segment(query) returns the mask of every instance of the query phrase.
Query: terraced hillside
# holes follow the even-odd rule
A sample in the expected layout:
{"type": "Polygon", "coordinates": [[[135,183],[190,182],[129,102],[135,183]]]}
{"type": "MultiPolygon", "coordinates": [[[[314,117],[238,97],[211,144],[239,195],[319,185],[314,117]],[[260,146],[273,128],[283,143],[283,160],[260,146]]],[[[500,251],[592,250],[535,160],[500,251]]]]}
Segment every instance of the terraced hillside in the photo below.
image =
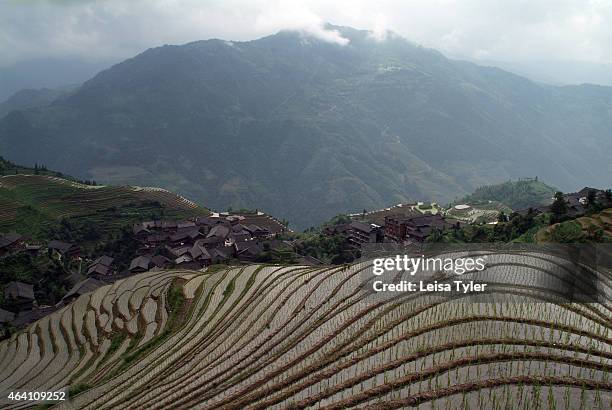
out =
{"type": "Polygon", "coordinates": [[[99,231],[104,232],[143,218],[150,214],[163,212],[166,218],[182,218],[207,215],[207,210],[188,200],[163,189],[120,186],[90,186],[66,179],[49,176],[20,174],[0,177],[0,232],[18,228],[28,230],[33,233],[42,226],[51,224],[65,218],[81,219],[95,225],[99,231]]]}
{"type": "Polygon", "coordinates": [[[567,242],[565,243],[590,241],[597,242],[612,242],[612,208],[608,208],[596,213],[579,217],[575,219],[554,224],[540,229],[535,235],[535,239],[540,242],[567,242]]]}
{"type": "MultiPolygon", "coordinates": [[[[611,271],[589,273],[598,280],[602,303],[563,304],[548,287],[525,287],[532,275],[544,275],[549,282],[563,281],[565,265],[558,257],[531,253],[518,258],[512,254],[489,255],[491,269],[504,270],[499,281],[490,285],[490,296],[514,293],[520,301],[483,303],[473,294],[470,300],[447,301],[438,294],[402,294],[386,299],[370,299],[362,283],[372,266],[365,263],[346,267],[250,266],[198,272],[173,271],[144,273],[102,288],[81,298],[0,344],[0,392],[31,390],[54,390],[69,386],[80,392],[54,408],[112,409],[327,408],[395,408],[414,406],[441,408],[609,408],[612,392],[610,369],[612,362],[612,338],[610,302],[611,271]]],[[[25,404],[3,402],[7,408],[25,408],[25,404]]],[[[587,286],[578,276],[577,288],[587,286]]]]}

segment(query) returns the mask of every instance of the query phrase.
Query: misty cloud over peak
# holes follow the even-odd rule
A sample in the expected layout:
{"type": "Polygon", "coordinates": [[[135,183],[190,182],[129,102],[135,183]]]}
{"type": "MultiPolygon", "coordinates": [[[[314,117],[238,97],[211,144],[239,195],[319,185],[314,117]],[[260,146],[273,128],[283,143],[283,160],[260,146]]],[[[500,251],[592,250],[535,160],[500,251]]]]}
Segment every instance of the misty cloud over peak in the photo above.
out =
{"type": "Polygon", "coordinates": [[[76,56],[89,60],[117,60],[133,56],[145,49],[164,44],[182,44],[201,39],[216,38],[241,41],[259,38],[287,29],[296,30],[325,41],[345,45],[349,42],[336,30],[327,28],[325,22],[368,29],[372,38],[381,41],[394,32],[407,39],[450,55],[459,55],[467,58],[516,62],[540,60],[568,60],[603,64],[612,62],[612,28],[606,22],[612,21],[612,3],[601,1],[568,0],[562,1],[511,1],[471,0],[459,1],[437,0],[418,0],[409,2],[352,0],[328,1],[231,0],[217,1],[181,0],[110,0],[64,1],[39,0],[30,2],[6,1],[0,3],[0,52],[3,57],[0,65],[5,66],[33,58],[76,56]]]}

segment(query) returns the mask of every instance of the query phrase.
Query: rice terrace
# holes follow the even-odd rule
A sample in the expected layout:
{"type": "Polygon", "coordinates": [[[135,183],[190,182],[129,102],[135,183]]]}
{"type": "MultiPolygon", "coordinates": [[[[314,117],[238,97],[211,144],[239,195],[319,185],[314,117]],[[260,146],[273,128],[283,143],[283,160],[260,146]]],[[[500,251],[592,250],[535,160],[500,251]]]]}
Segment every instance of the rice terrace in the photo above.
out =
{"type": "Polygon", "coordinates": [[[260,0],[205,1],[177,0],[0,1],[0,410],[268,410],[391,410],[612,410],[612,23],[612,1],[260,0]]]}
{"type": "Polygon", "coordinates": [[[210,212],[187,199],[163,189],[146,187],[87,185],[70,179],[44,175],[34,175],[20,174],[0,176],[0,229],[5,230],[29,228],[34,235],[43,228],[64,219],[83,220],[96,225],[100,232],[114,231],[127,222],[136,221],[148,213],[160,212],[162,208],[167,217],[183,218],[208,215],[210,212]]]}
{"type": "MultiPolygon", "coordinates": [[[[610,290],[612,274],[608,268],[588,273],[597,283],[597,303],[565,303],[549,289],[527,286],[533,275],[544,275],[551,282],[563,281],[565,265],[557,256],[533,253],[519,256],[500,253],[491,257],[502,274],[491,284],[488,296],[515,294],[513,301],[479,302],[480,295],[470,295],[470,300],[449,300],[438,294],[401,294],[382,300],[368,301],[362,277],[372,266],[367,262],[331,267],[252,265],[233,267],[215,265],[203,271],[156,271],[139,274],[100,288],[35,323],[0,344],[0,390],[68,390],[71,400],[53,405],[56,409],[219,408],[358,408],[386,409],[415,406],[425,408],[610,408],[612,349],[610,290]]],[[[3,408],[24,408],[32,404],[3,401],[3,408]]],[[[573,286],[584,289],[592,282],[579,280],[573,286]]]]}

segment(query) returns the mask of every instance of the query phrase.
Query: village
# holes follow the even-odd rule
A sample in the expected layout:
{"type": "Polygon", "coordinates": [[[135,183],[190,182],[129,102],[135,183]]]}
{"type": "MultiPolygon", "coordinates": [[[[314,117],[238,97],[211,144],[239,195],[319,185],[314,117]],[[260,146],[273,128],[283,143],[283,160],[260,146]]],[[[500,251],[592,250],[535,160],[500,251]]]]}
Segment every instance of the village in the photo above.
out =
{"type": "MultiPolygon", "coordinates": [[[[12,326],[17,328],[28,324],[58,309],[79,297],[100,287],[142,272],[169,269],[200,270],[216,264],[243,264],[266,260],[264,256],[278,249],[291,247],[291,243],[278,238],[288,229],[281,222],[260,212],[242,214],[214,213],[207,217],[179,221],[164,219],[145,221],[134,225],[132,229],[132,239],[136,244],[136,252],[126,268],[120,269],[112,255],[96,255],[95,259],[85,255],[79,244],[53,240],[44,245],[34,242],[27,236],[13,232],[0,235],[0,257],[18,254],[33,256],[45,255],[71,269],[63,278],[71,287],[58,303],[52,306],[38,304],[34,290],[36,284],[14,281],[4,284],[4,305],[10,305],[11,310],[0,309],[0,327],[12,326]]],[[[295,261],[304,264],[314,264],[321,263],[311,258],[301,258],[295,261]]]]}
{"type": "MultiPolygon", "coordinates": [[[[301,238],[276,219],[261,212],[239,213],[212,213],[207,217],[178,220],[161,219],[140,222],[132,225],[131,236],[136,252],[122,269],[112,255],[84,255],[80,245],[52,239],[46,244],[36,243],[26,236],[13,232],[0,235],[0,259],[8,255],[22,254],[32,256],[45,255],[71,268],[63,278],[70,287],[57,303],[50,305],[38,304],[35,295],[35,283],[12,281],[4,284],[4,305],[11,309],[0,308],[0,328],[20,328],[64,306],[84,294],[103,286],[139,273],[171,269],[204,270],[213,265],[236,265],[260,262],[306,265],[320,265],[324,262],[311,255],[298,253],[301,238]],[[271,258],[272,254],[286,258],[271,258]]],[[[405,245],[423,243],[434,233],[469,224],[474,214],[482,215],[479,209],[467,204],[456,205],[446,210],[435,203],[418,203],[402,204],[376,211],[348,215],[338,223],[324,225],[320,232],[323,237],[341,238],[344,246],[354,251],[356,256],[367,244],[392,242],[405,245]]],[[[568,214],[579,215],[585,212],[589,198],[604,200],[604,191],[587,188],[564,196],[568,214]]],[[[517,213],[531,212],[535,214],[549,211],[549,207],[534,207],[517,213]]],[[[501,212],[490,215],[488,224],[496,224],[501,212]]]]}

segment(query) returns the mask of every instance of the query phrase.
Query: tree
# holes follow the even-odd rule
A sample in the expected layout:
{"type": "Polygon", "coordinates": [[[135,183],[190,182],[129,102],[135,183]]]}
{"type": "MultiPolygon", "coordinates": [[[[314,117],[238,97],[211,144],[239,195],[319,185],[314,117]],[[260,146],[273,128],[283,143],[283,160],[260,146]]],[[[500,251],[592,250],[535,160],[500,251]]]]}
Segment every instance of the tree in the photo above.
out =
{"type": "Polygon", "coordinates": [[[431,233],[426,239],[425,241],[429,243],[433,243],[442,242],[444,238],[443,233],[442,231],[438,229],[434,229],[431,233]]]}
{"type": "Polygon", "coordinates": [[[604,237],[604,232],[601,228],[594,224],[590,224],[587,228],[586,233],[586,239],[587,241],[596,242],[602,242],[604,237]]]}
{"type": "Polygon", "coordinates": [[[564,197],[562,192],[559,191],[555,193],[554,200],[550,208],[551,212],[557,216],[559,216],[563,215],[567,213],[567,205],[564,197]]]}

